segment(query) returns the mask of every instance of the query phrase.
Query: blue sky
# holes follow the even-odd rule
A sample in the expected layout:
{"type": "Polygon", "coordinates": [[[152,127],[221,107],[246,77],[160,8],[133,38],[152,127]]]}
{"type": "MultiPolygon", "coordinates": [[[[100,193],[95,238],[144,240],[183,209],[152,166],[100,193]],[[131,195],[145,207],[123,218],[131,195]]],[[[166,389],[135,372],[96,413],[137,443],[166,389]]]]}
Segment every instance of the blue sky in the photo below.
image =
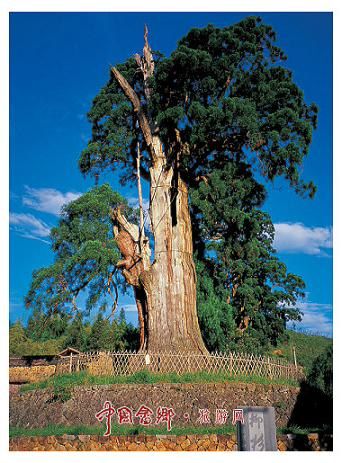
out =
{"type": "MultiPolygon", "coordinates": [[[[23,298],[30,284],[32,271],[52,262],[53,256],[48,244],[48,229],[57,222],[60,205],[73,199],[93,185],[91,180],[83,178],[77,167],[77,160],[90,135],[90,126],[86,118],[92,99],[107,80],[109,65],[122,61],[141,51],[144,23],[149,25],[151,46],[167,55],[175,48],[177,41],[192,27],[200,27],[211,23],[224,27],[245,17],[245,13],[12,13],[10,20],[10,319],[26,321],[30,313],[23,307],[23,298]]],[[[315,101],[320,108],[318,128],[314,135],[310,153],[303,167],[304,178],[313,180],[319,189],[314,200],[302,200],[281,181],[268,185],[269,194],[265,208],[271,215],[276,228],[275,247],[290,271],[303,277],[307,285],[306,299],[298,304],[305,313],[301,328],[332,334],[332,15],[328,13],[261,13],[261,17],[277,31],[278,43],[288,55],[287,67],[293,70],[295,82],[303,89],[307,103],[315,101]]],[[[100,179],[101,183],[109,180],[113,187],[129,198],[137,198],[136,188],[121,187],[114,176],[107,175],[100,179]]],[[[128,320],[137,320],[132,298],[123,295],[119,304],[126,309],[128,320]]],[[[146,185],[144,195],[148,197],[146,185]]]]}

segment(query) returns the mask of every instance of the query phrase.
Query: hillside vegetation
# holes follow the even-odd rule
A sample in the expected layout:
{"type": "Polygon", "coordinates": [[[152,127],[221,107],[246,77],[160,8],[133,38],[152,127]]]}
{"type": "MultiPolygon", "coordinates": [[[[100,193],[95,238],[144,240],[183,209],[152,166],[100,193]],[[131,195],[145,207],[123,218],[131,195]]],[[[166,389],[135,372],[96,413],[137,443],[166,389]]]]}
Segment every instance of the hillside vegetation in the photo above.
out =
{"type": "MultiPolygon", "coordinates": [[[[311,368],[313,361],[327,349],[333,342],[331,338],[295,332],[288,330],[289,339],[278,346],[277,351],[278,355],[293,363],[294,360],[293,355],[293,346],[295,350],[298,364],[304,366],[307,373],[311,368]]],[[[272,350],[270,354],[276,351],[272,350]]]]}

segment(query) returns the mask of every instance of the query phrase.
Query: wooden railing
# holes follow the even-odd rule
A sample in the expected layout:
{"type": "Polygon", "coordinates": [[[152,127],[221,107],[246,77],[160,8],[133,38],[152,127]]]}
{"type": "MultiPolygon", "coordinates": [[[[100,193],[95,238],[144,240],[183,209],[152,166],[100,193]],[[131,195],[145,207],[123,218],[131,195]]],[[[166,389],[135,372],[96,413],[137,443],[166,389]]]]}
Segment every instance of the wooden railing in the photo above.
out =
{"type": "Polygon", "coordinates": [[[173,372],[177,374],[191,373],[201,371],[209,373],[222,373],[231,376],[257,376],[272,379],[293,379],[298,380],[304,378],[304,372],[302,367],[290,363],[281,358],[268,357],[234,352],[222,353],[217,352],[207,355],[169,352],[151,353],[128,351],[121,352],[91,352],[60,358],[57,363],[56,374],[87,370],[92,375],[127,376],[142,371],[149,371],[155,373],[166,373],[173,372]]]}

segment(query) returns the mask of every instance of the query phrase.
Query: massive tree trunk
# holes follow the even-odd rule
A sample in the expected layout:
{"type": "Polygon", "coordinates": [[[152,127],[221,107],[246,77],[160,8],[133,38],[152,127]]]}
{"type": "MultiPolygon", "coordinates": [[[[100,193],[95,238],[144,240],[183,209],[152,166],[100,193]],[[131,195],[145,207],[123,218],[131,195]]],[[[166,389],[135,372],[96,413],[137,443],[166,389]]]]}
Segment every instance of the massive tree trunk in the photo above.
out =
{"type": "MultiPolygon", "coordinates": [[[[114,230],[117,242],[124,258],[119,264],[128,283],[134,287],[139,317],[141,350],[150,352],[171,351],[193,352],[207,354],[198,323],[196,304],[196,275],[193,254],[192,232],[188,201],[188,189],[178,170],[178,157],[181,153],[181,143],[177,143],[178,149],[173,163],[167,163],[162,143],[156,132],[151,130],[151,123],[142,110],[139,99],[133,89],[117,69],[113,68],[112,73],[131,102],[138,119],[140,128],[149,150],[151,160],[150,175],[150,208],[151,228],[154,238],[154,262],[150,264],[150,252],[147,237],[141,245],[141,229],[127,221],[120,211],[113,211],[113,218],[116,225],[114,230]]],[[[153,72],[153,63],[151,51],[145,34],[144,56],[138,60],[146,80],[153,72]]],[[[150,97],[150,90],[146,85],[145,92],[146,97],[150,97]]]]}
{"type": "Polygon", "coordinates": [[[147,297],[147,334],[142,348],[149,351],[158,350],[182,350],[205,353],[206,351],[199,328],[196,307],[196,275],[193,257],[192,234],[188,202],[188,191],[178,172],[173,168],[166,168],[165,157],[159,156],[150,171],[151,178],[150,201],[151,228],[154,236],[154,261],[149,271],[144,276],[142,281],[147,297]]]}

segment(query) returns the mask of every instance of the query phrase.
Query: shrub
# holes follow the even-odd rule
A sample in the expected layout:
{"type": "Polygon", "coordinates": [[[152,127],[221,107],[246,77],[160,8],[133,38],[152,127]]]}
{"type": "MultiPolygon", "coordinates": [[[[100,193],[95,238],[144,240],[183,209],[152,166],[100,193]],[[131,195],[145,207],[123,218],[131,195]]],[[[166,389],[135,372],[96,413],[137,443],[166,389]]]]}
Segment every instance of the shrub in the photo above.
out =
{"type": "Polygon", "coordinates": [[[332,400],[333,394],[333,349],[331,344],[323,353],[316,358],[308,375],[307,381],[311,386],[316,388],[325,394],[328,399],[332,400]]]}

